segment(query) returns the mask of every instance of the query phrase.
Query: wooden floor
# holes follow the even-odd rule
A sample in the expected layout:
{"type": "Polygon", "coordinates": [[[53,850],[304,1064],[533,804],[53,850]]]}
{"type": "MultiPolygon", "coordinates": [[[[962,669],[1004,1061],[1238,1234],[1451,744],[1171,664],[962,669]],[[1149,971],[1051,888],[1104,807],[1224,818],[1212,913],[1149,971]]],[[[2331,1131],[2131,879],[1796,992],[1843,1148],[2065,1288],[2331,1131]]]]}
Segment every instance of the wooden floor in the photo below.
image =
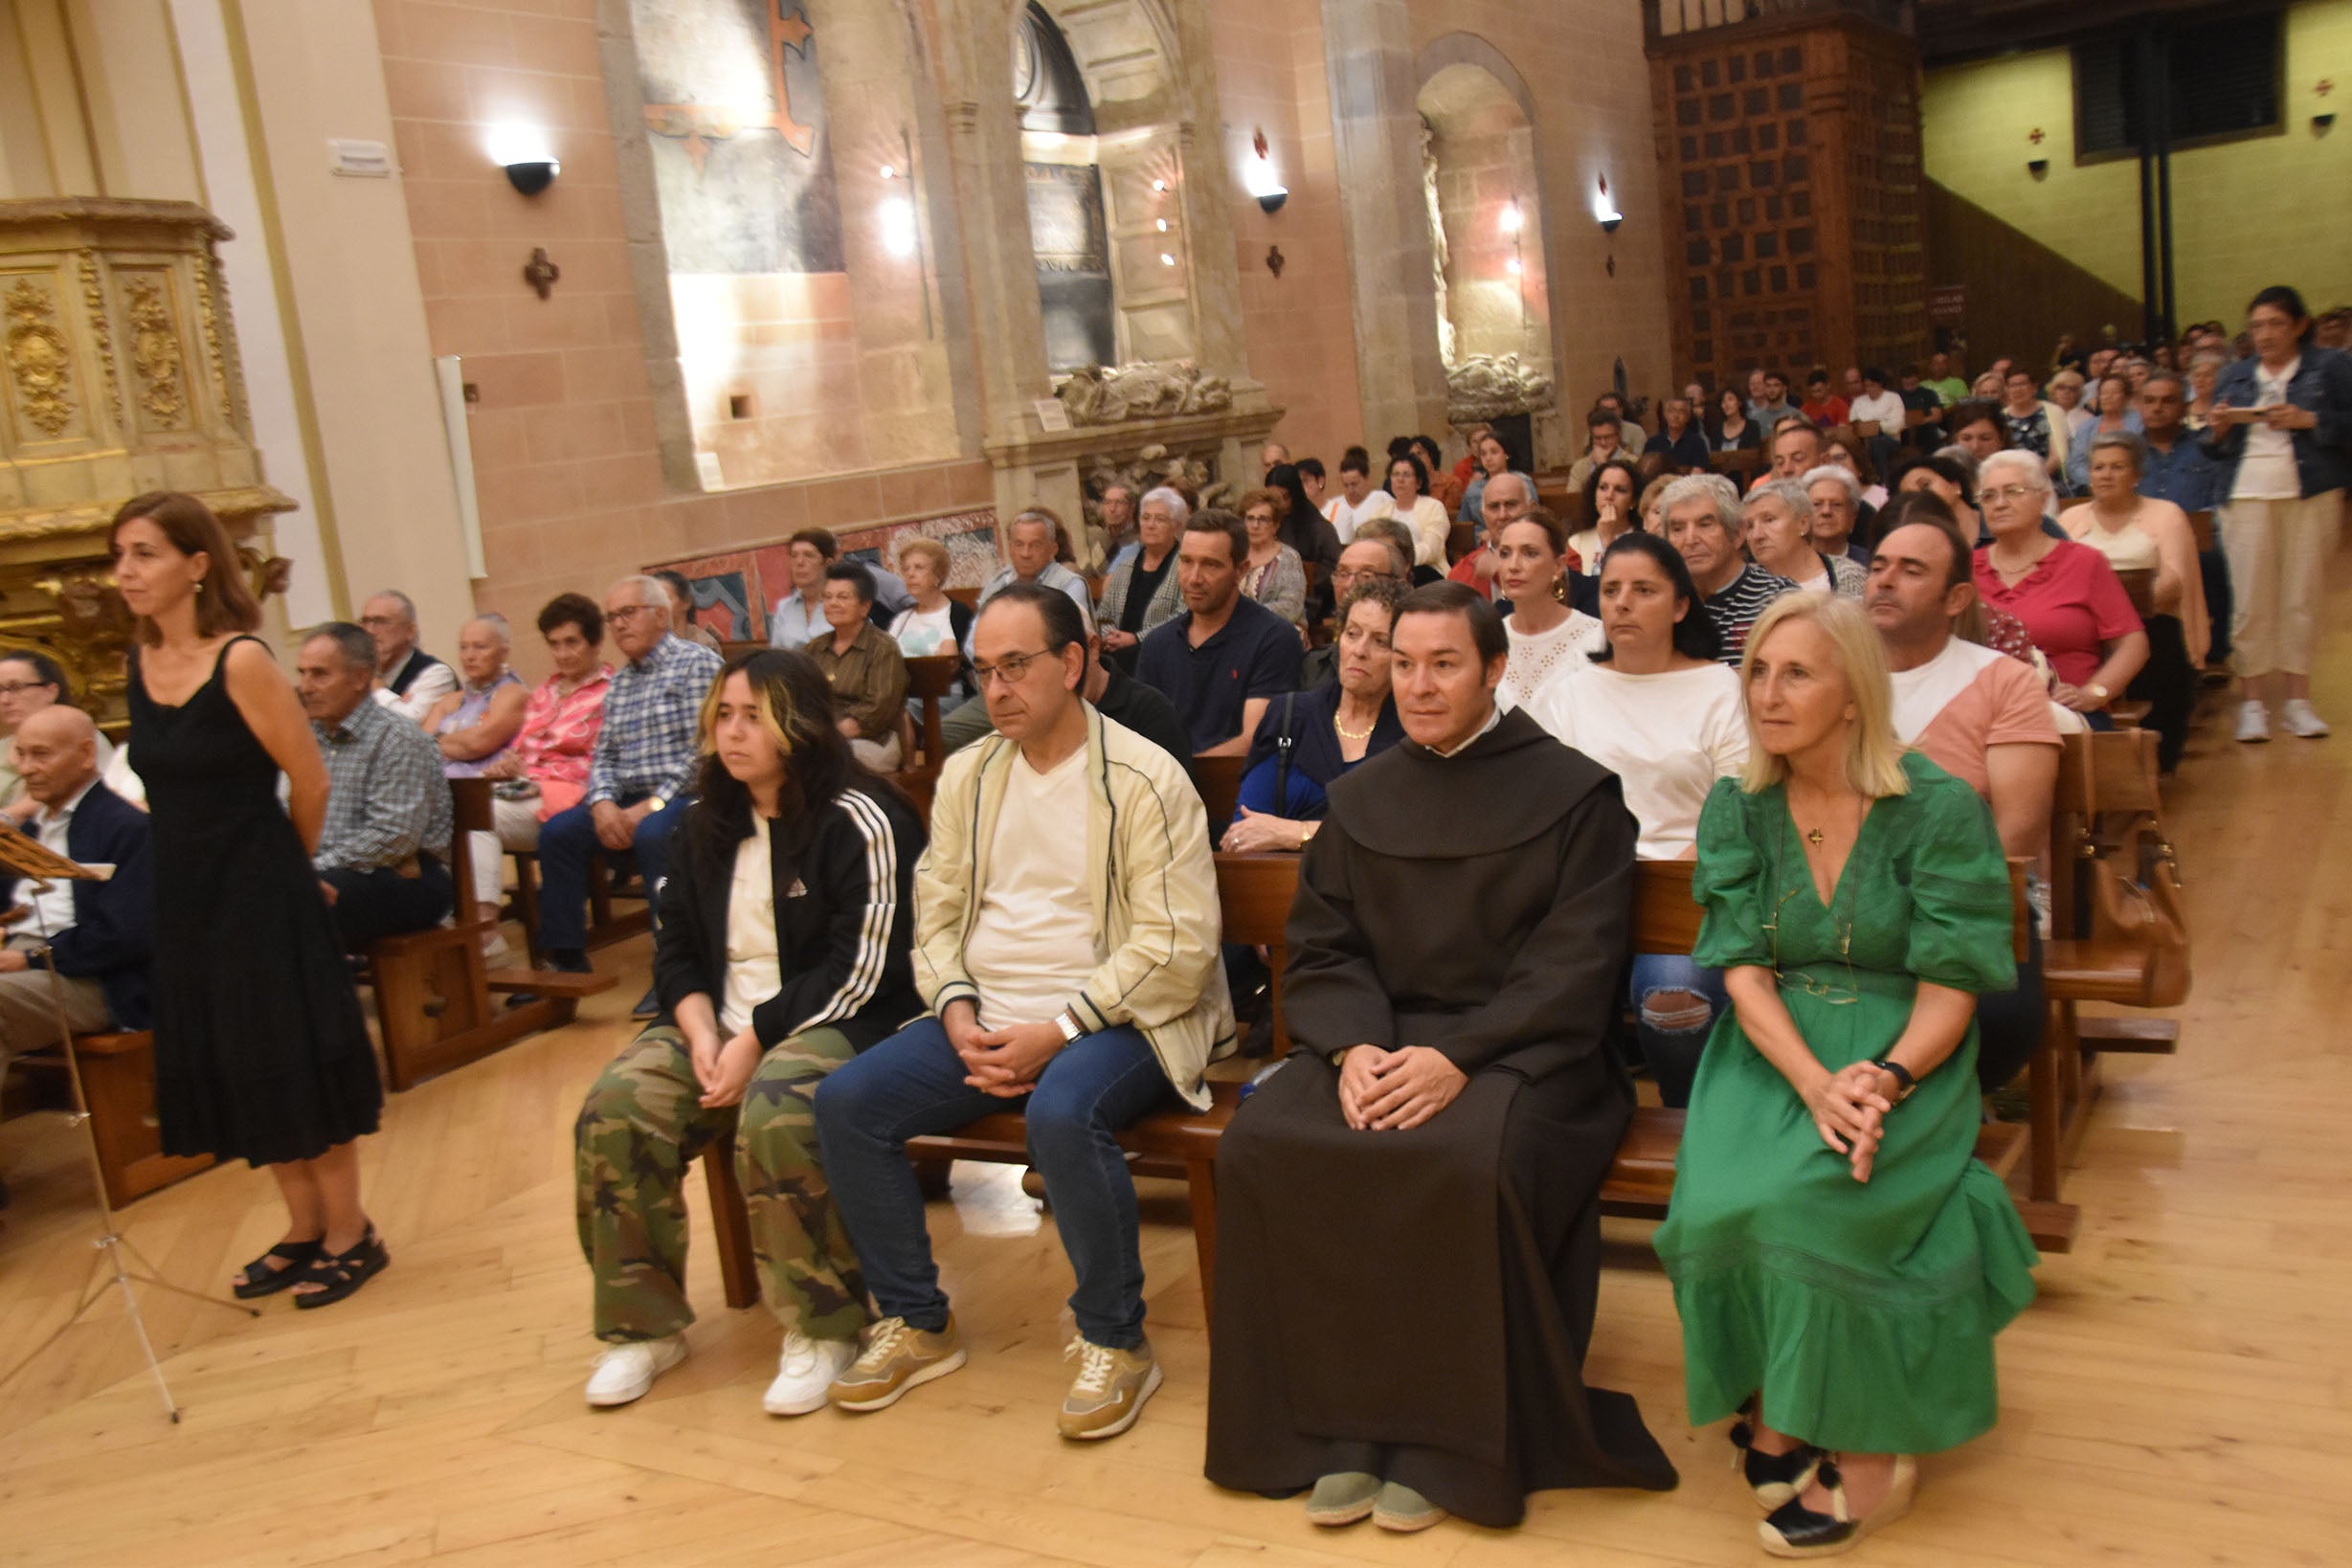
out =
{"type": "MultiPolygon", "coordinates": [[[[693,1357],[635,1408],[591,1413],[578,1395],[594,1348],[571,1214],[570,1124],[585,1085],[627,1034],[642,943],[627,983],[586,1005],[581,1022],[398,1097],[365,1154],[370,1196],[397,1263],[352,1303],[307,1314],[279,1297],[258,1321],[151,1290],[143,1299],[186,1422],[169,1426],[111,1302],[0,1393],[0,1563],[20,1564],[537,1563],[994,1565],[998,1564],[1741,1564],[1761,1560],[1721,1433],[1685,1427],[1676,1319],[1640,1225],[1617,1227],[1590,1378],[1634,1392],[1684,1474],[1675,1494],[1545,1493],[1515,1533],[1446,1524],[1419,1538],[1311,1529],[1298,1506],[1219,1492],[1200,1478],[1206,1348],[1180,1190],[1147,1183],[1145,1243],[1153,1332],[1169,1381],[1131,1434],[1098,1446],[1061,1444],[1050,1415],[1064,1384],[1066,1266],[1008,1171],[958,1167],[955,1200],[933,1205],[933,1230],[974,1355],[970,1368],[877,1415],[770,1420],[757,1409],[777,1336],[764,1311],[728,1312],[706,1252],[695,1258],[693,1357]]],[[[2084,1205],[2081,1245],[2040,1268],[2041,1299],[2000,1341],[2004,1422],[1967,1449],[1927,1460],[1918,1512],[1863,1554],[1881,1564],[2340,1564],[2352,1559],[2352,638],[2340,635],[2318,685],[2345,731],[2330,742],[2232,747],[2210,721],[2171,799],[2195,922],[2197,984],[2179,1058],[2117,1061],[2068,1195],[2084,1205]]],[[[86,1176],[55,1117],[0,1125],[0,1162],[17,1192],[0,1235],[0,1359],[11,1358],[65,1315],[91,1258],[86,1176]]],[[[239,1168],[210,1173],[132,1207],[125,1231],[168,1280],[213,1288],[278,1234],[268,1178],[239,1168]]],[[[2329,610],[2344,627],[2352,594],[2340,585],[2329,610]]]]}

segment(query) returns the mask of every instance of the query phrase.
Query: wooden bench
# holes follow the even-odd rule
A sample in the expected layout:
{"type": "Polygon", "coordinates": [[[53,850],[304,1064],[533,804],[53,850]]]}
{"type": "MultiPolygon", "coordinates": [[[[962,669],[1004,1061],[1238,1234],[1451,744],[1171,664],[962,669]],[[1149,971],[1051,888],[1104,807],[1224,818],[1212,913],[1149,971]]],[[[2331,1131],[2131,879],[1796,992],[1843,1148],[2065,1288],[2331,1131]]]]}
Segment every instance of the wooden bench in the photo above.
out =
{"type": "Polygon", "coordinates": [[[476,901],[472,872],[470,834],[493,831],[491,786],[483,779],[452,779],[453,829],[449,865],[455,901],[453,924],[380,940],[368,952],[390,1086],[397,1092],[442,1071],[481,1058],[524,1036],[571,1021],[580,997],[611,989],[614,976],[532,970],[488,970],[482,952],[482,940],[496,930],[496,910],[476,901]],[[535,999],[512,1008],[495,999],[499,993],[529,992],[535,999]]]}
{"type": "MultiPolygon", "coordinates": [[[[213,1165],[213,1156],[168,1156],[161,1152],[155,1098],[152,1035],[146,1031],[84,1034],[74,1038],[90,1128],[109,1206],[117,1208],[213,1165]]],[[[33,1071],[63,1075],[67,1067],[62,1048],[54,1045],[24,1055],[17,1064],[33,1071]]]]}
{"type": "MultiPolygon", "coordinates": [[[[590,859],[588,881],[588,921],[584,951],[594,951],[646,932],[652,928],[651,901],[640,880],[616,882],[612,864],[605,852],[598,850],[590,859]],[[635,901],[637,908],[616,910],[616,901],[635,901]]],[[[536,850],[508,851],[517,872],[511,913],[524,927],[529,961],[534,968],[544,967],[546,955],[540,942],[539,859],[536,850]]]]}
{"type": "Polygon", "coordinates": [[[1239,755],[1207,755],[1191,758],[1191,775],[1205,808],[1212,846],[1221,839],[1235,813],[1246,757],[1239,755]]]}
{"type": "Polygon", "coordinates": [[[919,748],[910,714],[902,714],[901,725],[904,760],[895,780],[912,798],[927,820],[932,792],[946,757],[941,702],[952,690],[961,667],[960,656],[951,654],[907,659],[908,698],[921,703],[923,718],[919,748]]]}
{"type": "MultiPolygon", "coordinates": [[[[1240,1085],[1214,1081],[1209,1110],[1172,1109],[1150,1113],[1119,1135],[1134,1175],[1184,1180],[1188,1191],[1204,1302],[1214,1300],[1216,1232],[1215,1157],[1219,1139],[1240,1104],[1240,1085]]],[[[1684,1112],[1638,1107],[1600,1193],[1603,1213],[1642,1219],[1663,1219],[1670,1195],[1684,1112]]],[[[1694,947],[1702,914],[1691,891],[1691,862],[1640,862],[1631,919],[1633,952],[1687,953],[1694,947]]],[[[1272,907],[1286,912],[1295,888],[1298,857],[1281,854],[1231,855],[1217,855],[1226,938],[1235,941],[1263,940],[1272,907]]],[[[758,1299],[747,1226],[728,1153],[720,1149],[705,1160],[727,1302],[740,1308],[758,1299]]],[[[981,1117],[951,1133],[908,1139],[908,1155],[926,1161],[960,1158],[1026,1164],[1026,1125],[1018,1110],[981,1117]]],[[[2070,1252],[2079,1225],[2075,1207],[2051,1200],[2013,1199],[2036,1245],[2047,1252],[2070,1252]]],[[[2022,1129],[1992,1123],[1980,1133],[1976,1154],[2005,1178],[2017,1162],[2024,1140],[2022,1129]]],[[[2021,958],[2027,951],[2029,907],[2025,895],[2024,862],[2011,862],[2013,942],[2021,958]]],[[[1276,1024],[1275,1055],[1287,1053],[1288,1041],[1276,1024]]],[[[1279,976],[1285,954],[1277,951],[1270,965],[1279,976]]]]}

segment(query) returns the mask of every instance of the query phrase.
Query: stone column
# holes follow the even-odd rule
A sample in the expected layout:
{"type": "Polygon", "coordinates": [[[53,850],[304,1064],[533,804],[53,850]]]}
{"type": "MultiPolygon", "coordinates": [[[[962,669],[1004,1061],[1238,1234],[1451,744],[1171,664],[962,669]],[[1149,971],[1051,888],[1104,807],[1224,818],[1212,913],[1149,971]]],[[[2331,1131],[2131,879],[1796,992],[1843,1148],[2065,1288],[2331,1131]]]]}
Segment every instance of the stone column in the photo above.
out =
{"type": "Polygon", "coordinates": [[[1395,434],[1444,428],[1446,382],[1440,353],[1422,175],[1421,142],[1406,0],[1321,0],[1338,185],[1350,266],[1364,443],[1376,448],[1395,434]]]}

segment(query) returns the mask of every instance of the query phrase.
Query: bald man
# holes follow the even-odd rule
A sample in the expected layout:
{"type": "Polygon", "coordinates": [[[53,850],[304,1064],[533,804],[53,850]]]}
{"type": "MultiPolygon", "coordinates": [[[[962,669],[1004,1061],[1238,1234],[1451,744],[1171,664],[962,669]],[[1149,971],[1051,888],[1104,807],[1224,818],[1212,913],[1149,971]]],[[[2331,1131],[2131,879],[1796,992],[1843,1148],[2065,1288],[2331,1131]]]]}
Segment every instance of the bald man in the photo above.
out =
{"type": "Polygon", "coordinates": [[[148,1022],[147,972],[151,950],[151,869],[149,818],[99,781],[98,730],[83,710],[59,704],[27,716],[12,740],[13,763],[39,810],[24,830],[55,853],[84,864],[112,864],[109,881],[58,881],[47,893],[23,881],[11,881],[0,906],[10,911],[9,935],[0,950],[0,1072],[12,1055],[56,1042],[58,1022],[46,968],[53,963],[61,978],[67,1022],[75,1032],[146,1029],[148,1022]]]}

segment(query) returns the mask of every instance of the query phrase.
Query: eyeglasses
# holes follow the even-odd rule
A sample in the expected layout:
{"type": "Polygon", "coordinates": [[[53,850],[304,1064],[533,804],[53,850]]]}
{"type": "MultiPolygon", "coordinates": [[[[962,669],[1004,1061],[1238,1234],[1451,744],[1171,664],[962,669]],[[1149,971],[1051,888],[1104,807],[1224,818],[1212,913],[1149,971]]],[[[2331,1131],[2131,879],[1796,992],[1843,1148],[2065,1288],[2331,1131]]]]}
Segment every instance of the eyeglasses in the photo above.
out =
{"type": "Polygon", "coordinates": [[[364,628],[370,631],[395,626],[405,623],[402,617],[384,616],[363,616],[358,623],[364,628]]]}
{"type": "Polygon", "coordinates": [[[43,681],[32,681],[30,682],[11,682],[0,683],[0,697],[11,697],[31,689],[54,688],[55,683],[43,681]]]}
{"type": "Polygon", "coordinates": [[[1350,569],[1341,567],[1333,569],[1332,579],[1334,587],[1361,580],[1373,580],[1392,578],[1396,574],[1375,569],[1350,569]]]}
{"type": "Polygon", "coordinates": [[[660,607],[640,603],[615,608],[609,608],[606,612],[606,617],[609,622],[617,622],[632,619],[639,615],[652,613],[660,607]]]}
{"type": "Polygon", "coordinates": [[[2006,486],[1987,489],[1982,493],[1985,501],[1997,500],[2012,504],[2039,496],[2041,492],[2035,488],[2015,484],[2006,486]]]}
{"type": "Polygon", "coordinates": [[[994,664],[976,663],[971,666],[975,684],[984,693],[993,681],[1000,679],[1008,686],[1019,683],[1031,664],[1037,661],[1048,657],[1046,649],[1035,653],[1008,655],[994,664]]]}

